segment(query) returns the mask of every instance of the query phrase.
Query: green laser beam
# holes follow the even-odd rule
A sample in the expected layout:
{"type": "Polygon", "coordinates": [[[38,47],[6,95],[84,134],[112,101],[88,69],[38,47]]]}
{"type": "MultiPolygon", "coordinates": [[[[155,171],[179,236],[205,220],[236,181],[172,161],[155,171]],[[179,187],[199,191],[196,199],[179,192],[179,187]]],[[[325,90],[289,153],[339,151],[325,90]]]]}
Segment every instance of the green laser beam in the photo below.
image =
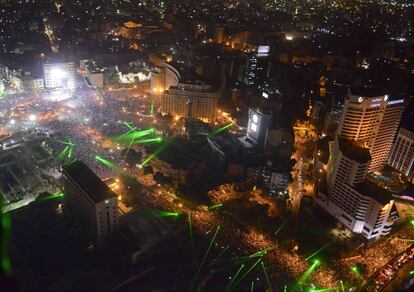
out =
{"type": "Polygon", "coordinates": [[[210,210],[213,210],[221,207],[224,205],[222,203],[218,203],[220,204],[213,205],[207,208],[210,210]]]}
{"type": "Polygon", "coordinates": [[[235,124],[232,122],[222,127],[217,129],[210,134],[209,137],[213,137],[219,134],[229,128],[233,126],[235,124]]]}
{"type": "Polygon", "coordinates": [[[313,257],[317,254],[321,252],[321,251],[325,249],[329,246],[335,241],[333,240],[331,240],[331,241],[327,243],[319,249],[305,259],[307,261],[313,257]]]}
{"type": "Polygon", "coordinates": [[[150,112],[152,115],[154,112],[154,110],[155,100],[152,100],[150,112]]]}
{"type": "Polygon", "coordinates": [[[306,270],[304,274],[299,278],[298,283],[302,283],[306,281],[317,267],[320,263],[320,261],[316,259],[308,270],[306,270]]]}
{"type": "MultiPolygon", "coordinates": [[[[2,237],[0,238],[1,242],[0,259],[1,257],[1,267],[6,277],[11,277],[12,274],[11,263],[9,255],[10,230],[11,228],[11,220],[8,214],[4,213],[0,215],[1,219],[2,237]]],[[[3,204],[3,196],[0,196],[0,211],[1,211],[3,204]]],[[[3,191],[1,191],[1,195],[3,195],[3,191]]]]}
{"type": "Polygon", "coordinates": [[[212,264],[215,264],[222,255],[228,250],[230,246],[228,244],[219,254],[213,261],[212,259],[212,264]]]}
{"type": "Polygon", "coordinates": [[[229,288],[233,288],[237,287],[237,286],[251,271],[258,265],[261,260],[261,258],[259,258],[247,271],[243,274],[235,284],[231,287],[229,288]]]}
{"type": "Polygon", "coordinates": [[[285,284],[284,288],[284,292],[287,292],[287,286],[285,284]]]}
{"type": "Polygon", "coordinates": [[[58,161],[59,161],[63,160],[66,155],[67,150],[68,152],[69,146],[66,146],[56,157],[55,159],[58,161]]]}
{"type": "Polygon", "coordinates": [[[115,138],[115,141],[118,143],[126,144],[131,143],[131,140],[135,140],[139,138],[141,138],[145,136],[155,132],[155,129],[151,128],[151,129],[140,131],[131,131],[115,138]]]}
{"type": "Polygon", "coordinates": [[[133,130],[137,128],[133,127],[133,124],[129,122],[124,121],[123,124],[124,122],[124,126],[125,125],[131,130],[133,130]]]}
{"type": "Polygon", "coordinates": [[[64,193],[62,192],[60,193],[54,194],[43,197],[35,201],[38,202],[42,202],[47,201],[58,198],[62,198],[64,197],[64,193]]]}
{"type": "Polygon", "coordinates": [[[342,292],[345,292],[345,288],[342,280],[340,280],[340,283],[342,292]]]}
{"type": "Polygon", "coordinates": [[[254,288],[254,281],[251,282],[250,292],[253,292],[254,288]]]}
{"type": "Polygon", "coordinates": [[[172,212],[156,210],[151,210],[155,216],[160,217],[166,217],[175,216],[179,216],[180,214],[176,212],[172,212]]]}
{"type": "Polygon", "coordinates": [[[154,137],[156,138],[151,138],[138,140],[133,142],[132,144],[140,144],[147,143],[158,142],[162,142],[162,137],[154,137]]]}
{"type": "Polygon", "coordinates": [[[155,150],[154,153],[153,153],[146,158],[139,166],[139,168],[143,168],[143,167],[160,153],[163,151],[166,146],[166,144],[164,143],[155,150]]]}
{"type": "Polygon", "coordinates": [[[218,226],[211,240],[207,250],[203,257],[203,258],[197,270],[195,277],[192,282],[192,284],[190,290],[194,290],[191,288],[193,288],[195,284],[201,270],[207,258],[211,248],[219,231],[220,227],[221,226],[218,226]]]}
{"type": "Polygon", "coordinates": [[[279,228],[274,232],[274,235],[277,235],[288,222],[289,222],[290,218],[289,218],[284,222],[283,222],[279,228]]]}
{"type": "Polygon", "coordinates": [[[188,220],[189,230],[190,240],[192,248],[192,251],[194,251],[194,241],[193,236],[192,225],[191,216],[191,212],[189,209],[188,214],[188,220]]]}
{"type": "Polygon", "coordinates": [[[361,276],[360,272],[357,266],[355,266],[355,265],[351,267],[351,271],[358,277],[360,278],[361,276]]]}
{"type": "Polygon", "coordinates": [[[235,274],[231,279],[231,280],[228,284],[224,290],[225,291],[229,291],[230,288],[232,284],[233,284],[237,277],[243,269],[245,266],[246,265],[242,264],[241,265],[235,274]]]}
{"type": "Polygon", "coordinates": [[[273,291],[272,287],[267,271],[263,262],[264,261],[261,261],[261,265],[263,269],[263,271],[265,275],[270,291],[273,291]]]}
{"type": "Polygon", "coordinates": [[[101,163],[110,168],[115,170],[119,170],[120,168],[120,167],[113,163],[108,160],[105,159],[97,155],[95,156],[95,160],[96,160],[101,163]]]}

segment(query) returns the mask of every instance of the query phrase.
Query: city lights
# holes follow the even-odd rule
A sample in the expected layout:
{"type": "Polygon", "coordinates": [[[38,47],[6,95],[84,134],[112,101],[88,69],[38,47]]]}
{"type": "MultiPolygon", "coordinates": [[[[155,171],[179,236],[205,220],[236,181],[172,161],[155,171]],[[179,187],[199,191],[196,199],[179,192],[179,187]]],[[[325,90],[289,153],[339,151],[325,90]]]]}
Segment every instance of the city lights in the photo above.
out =
{"type": "Polygon", "coordinates": [[[413,283],[414,235],[414,170],[412,165],[414,149],[413,104],[413,5],[407,1],[233,1],[160,0],[142,1],[18,1],[0,0],[0,37],[2,41],[0,71],[0,276],[6,290],[28,290],[50,284],[58,291],[69,287],[74,290],[225,291],[344,292],[410,289],[413,283]]]}

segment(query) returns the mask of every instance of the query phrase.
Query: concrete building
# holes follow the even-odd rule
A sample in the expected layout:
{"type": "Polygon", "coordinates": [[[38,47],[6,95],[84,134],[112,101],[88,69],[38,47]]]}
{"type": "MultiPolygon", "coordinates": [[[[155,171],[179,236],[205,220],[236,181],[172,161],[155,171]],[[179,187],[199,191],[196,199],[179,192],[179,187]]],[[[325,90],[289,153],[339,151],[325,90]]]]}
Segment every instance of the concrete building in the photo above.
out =
{"type": "Polygon", "coordinates": [[[104,86],[104,69],[102,68],[98,68],[95,62],[93,61],[87,61],[84,66],[85,77],[87,78],[90,83],[91,86],[95,88],[103,88],[104,86]]]}
{"type": "Polygon", "coordinates": [[[405,174],[408,179],[411,180],[414,178],[414,132],[404,128],[400,128],[397,137],[395,141],[388,161],[388,164],[399,171],[405,174]]]}
{"type": "Polygon", "coordinates": [[[271,129],[273,116],[272,116],[271,112],[268,112],[261,109],[257,109],[249,108],[249,115],[247,131],[247,139],[254,142],[256,144],[263,144],[266,139],[269,130],[271,129]]]}
{"type": "Polygon", "coordinates": [[[209,123],[214,122],[217,104],[218,93],[213,90],[212,86],[200,83],[179,83],[176,87],[171,87],[166,91],[161,94],[161,112],[165,115],[167,114],[176,117],[182,117],[190,119],[199,120],[209,123]]]}
{"type": "Polygon", "coordinates": [[[118,229],[118,200],[116,194],[86,165],[80,161],[75,161],[63,168],[65,196],[65,205],[72,215],[84,228],[93,241],[100,243],[118,229]]]}
{"type": "Polygon", "coordinates": [[[164,63],[161,67],[154,69],[151,75],[151,91],[155,94],[160,94],[166,90],[173,86],[177,86],[181,77],[179,71],[175,67],[168,63],[164,63]]]}
{"type": "Polygon", "coordinates": [[[62,89],[67,90],[67,89],[71,90],[76,88],[76,73],[75,64],[72,62],[68,62],[64,63],[47,63],[43,64],[44,80],[44,85],[46,89],[62,89]]]}
{"type": "Polygon", "coordinates": [[[337,133],[340,137],[357,142],[360,146],[368,148],[372,159],[368,171],[373,172],[382,168],[388,160],[392,147],[392,142],[397,132],[398,127],[403,111],[404,99],[390,100],[388,95],[380,93],[364,88],[355,89],[349,90],[338,128],[337,133]]]}
{"type": "MultiPolygon", "coordinates": [[[[393,223],[398,217],[393,198],[389,191],[366,179],[371,161],[371,156],[368,149],[359,146],[356,142],[344,139],[336,136],[334,141],[329,143],[329,158],[327,163],[321,162],[317,159],[317,169],[318,175],[317,188],[318,192],[315,198],[315,202],[342,223],[353,232],[361,234],[369,240],[375,240],[390,233],[393,223]]],[[[318,157],[328,157],[321,147],[318,151],[318,157]]]]}
{"type": "Polygon", "coordinates": [[[244,83],[248,85],[253,85],[268,78],[270,73],[270,60],[268,54],[269,50],[269,46],[260,46],[257,53],[255,53],[249,56],[246,63],[246,68],[245,73],[243,78],[244,83]],[[260,48],[262,48],[261,51],[259,51],[260,48]]]}

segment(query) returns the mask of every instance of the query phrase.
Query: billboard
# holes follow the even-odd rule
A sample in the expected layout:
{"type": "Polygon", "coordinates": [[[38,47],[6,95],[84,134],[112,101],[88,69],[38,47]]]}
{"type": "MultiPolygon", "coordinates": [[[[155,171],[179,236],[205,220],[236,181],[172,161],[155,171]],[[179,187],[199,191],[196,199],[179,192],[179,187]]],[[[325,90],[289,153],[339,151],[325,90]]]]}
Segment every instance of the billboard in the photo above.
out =
{"type": "Polygon", "coordinates": [[[260,45],[262,46],[258,46],[257,53],[260,56],[267,56],[269,54],[270,50],[270,46],[266,45],[260,45]]]}

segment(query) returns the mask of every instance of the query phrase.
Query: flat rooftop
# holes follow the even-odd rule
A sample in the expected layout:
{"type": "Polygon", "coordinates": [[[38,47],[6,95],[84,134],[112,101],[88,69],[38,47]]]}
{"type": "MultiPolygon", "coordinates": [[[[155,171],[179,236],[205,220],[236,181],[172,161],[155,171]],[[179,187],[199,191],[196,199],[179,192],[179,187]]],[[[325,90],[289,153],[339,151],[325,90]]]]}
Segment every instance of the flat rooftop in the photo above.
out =
{"type": "Polygon", "coordinates": [[[370,197],[383,204],[387,204],[389,201],[393,199],[392,194],[389,190],[382,188],[376,184],[367,180],[363,182],[355,185],[355,189],[360,193],[365,196],[370,197]]]}
{"type": "Polygon", "coordinates": [[[170,234],[172,230],[168,224],[158,216],[157,217],[156,212],[148,208],[141,208],[130,214],[123,216],[120,220],[120,232],[123,236],[128,241],[132,248],[136,248],[139,247],[142,251],[161,242],[170,234]]]}
{"type": "Polygon", "coordinates": [[[351,159],[360,163],[366,163],[371,160],[371,156],[368,149],[360,146],[353,141],[341,138],[338,135],[339,148],[343,155],[350,159],[351,159]]]}
{"type": "Polygon", "coordinates": [[[117,196],[84,162],[77,160],[63,167],[63,173],[68,179],[72,180],[96,203],[97,203],[117,196]]]}
{"type": "Polygon", "coordinates": [[[352,95],[356,96],[369,97],[375,97],[387,95],[385,94],[387,93],[382,90],[376,88],[368,87],[353,87],[349,89],[349,93],[352,95]]]}

